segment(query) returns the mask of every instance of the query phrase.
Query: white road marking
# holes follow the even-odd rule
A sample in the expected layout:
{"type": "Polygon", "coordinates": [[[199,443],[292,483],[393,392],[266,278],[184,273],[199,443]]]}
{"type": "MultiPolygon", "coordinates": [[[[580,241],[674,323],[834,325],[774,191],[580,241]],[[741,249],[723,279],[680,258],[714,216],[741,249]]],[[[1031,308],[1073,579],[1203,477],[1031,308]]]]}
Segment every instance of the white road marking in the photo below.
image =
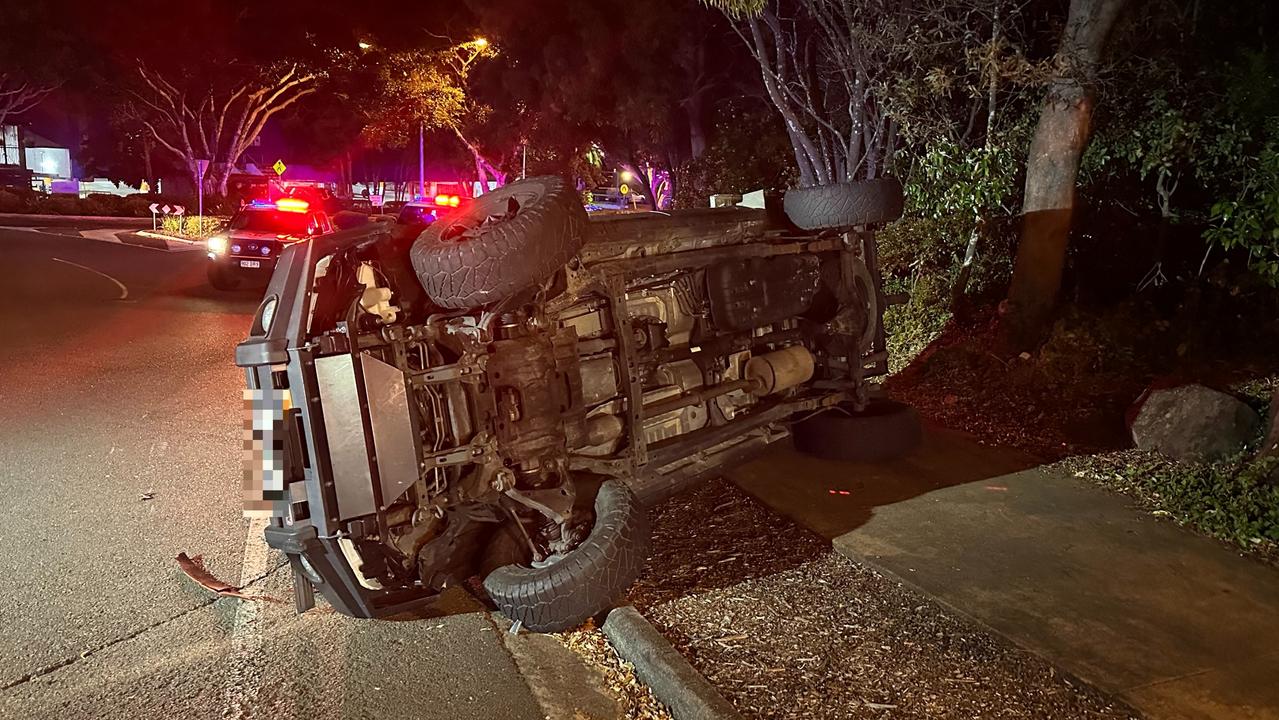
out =
{"type": "MultiPolygon", "coordinates": [[[[224,703],[222,717],[226,720],[246,720],[259,714],[257,701],[264,674],[263,637],[260,622],[266,606],[263,602],[239,600],[237,604],[231,632],[231,649],[224,690],[224,703]]],[[[266,518],[249,518],[244,550],[240,585],[245,586],[268,571],[268,551],[263,534],[268,521],[266,518]]],[[[281,718],[276,707],[271,714],[273,718],[281,718]]]]}
{"type": "Polygon", "coordinates": [[[48,228],[21,226],[0,226],[0,230],[9,231],[20,231],[57,237],[80,238],[93,240],[161,252],[186,252],[202,250],[204,246],[202,241],[190,241],[177,239],[143,230],[101,228],[83,230],[67,227],[68,233],[50,232],[48,228]],[[165,247],[157,247],[136,242],[127,242],[119,237],[123,234],[131,234],[154,239],[159,239],[165,242],[165,247]]]}
{"type": "Polygon", "coordinates": [[[118,234],[125,231],[108,229],[101,229],[79,230],[80,236],[90,239],[116,243],[122,243],[118,234]]]}
{"type": "Polygon", "coordinates": [[[120,289],[120,295],[116,300],[126,300],[128,297],[128,289],[124,284],[115,278],[100,271],[74,262],[55,257],[51,257],[52,260],[58,262],[79,268],[104,278],[115,284],[120,289]]]}

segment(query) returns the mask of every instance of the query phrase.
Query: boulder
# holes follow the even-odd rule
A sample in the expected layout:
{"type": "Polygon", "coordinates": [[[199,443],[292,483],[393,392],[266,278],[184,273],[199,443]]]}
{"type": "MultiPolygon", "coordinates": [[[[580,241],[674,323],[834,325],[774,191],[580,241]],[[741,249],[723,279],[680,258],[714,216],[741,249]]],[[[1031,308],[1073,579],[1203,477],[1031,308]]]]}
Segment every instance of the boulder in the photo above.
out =
{"type": "Polygon", "coordinates": [[[1200,462],[1217,460],[1238,451],[1248,442],[1255,438],[1260,429],[1261,419],[1253,409],[1233,396],[1196,384],[1150,391],[1141,405],[1131,426],[1134,443],[1138,448],[1157,450],[1178,462],[1200,462]]]}

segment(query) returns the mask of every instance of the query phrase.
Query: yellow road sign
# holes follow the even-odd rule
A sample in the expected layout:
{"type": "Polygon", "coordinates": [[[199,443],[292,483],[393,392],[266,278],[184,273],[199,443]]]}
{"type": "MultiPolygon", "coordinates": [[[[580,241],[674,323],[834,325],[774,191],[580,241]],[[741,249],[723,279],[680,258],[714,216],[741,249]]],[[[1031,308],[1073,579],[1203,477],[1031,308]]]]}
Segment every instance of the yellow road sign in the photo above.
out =
{"type": "Polygon", "coordinates": [[[630,191],[628,184],[621,184],[619,188],[620,194],[624,196],[629,195],[630,191]]]}
{"type": "Polygon", "coordinates": [[[286,167],[282,160],[277,160],[272,167],[278,176],[283,174],[287,168],[286,167]]]}

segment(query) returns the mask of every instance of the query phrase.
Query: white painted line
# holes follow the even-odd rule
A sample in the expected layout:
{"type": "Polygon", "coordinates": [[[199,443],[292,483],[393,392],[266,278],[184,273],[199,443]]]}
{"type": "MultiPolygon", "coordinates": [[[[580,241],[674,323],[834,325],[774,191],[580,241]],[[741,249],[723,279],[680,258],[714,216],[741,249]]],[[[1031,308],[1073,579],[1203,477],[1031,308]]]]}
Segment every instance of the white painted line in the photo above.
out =
{"type": "Polygon", "coordinates": [[[128,297],[128,290],[125,285],[115,278],[95,269],[73,262],[55,257],[51,257],[52,260],[58,262],[73,266],[92,273],[104,278],[115,284],[119,289],[121,294],[116,300],[126,300],[128,297]]]}
{"type": "MultiPolygon", "coordinates": [[[[237,604],[230,637],[231,645],[224,688],[224,700],[222,718],[226,720],[244,720],[261,715],[257,702],[263,679],[265,660],[262,651],[264,645],[261,621],[266,603],[240,600],[237,604]]],[[[268,518],[249,518],[244,548],[240,585],[244,587],[268,571],[268,549],[263,536],[268,518]]],[[[276,717],[282,717],[277,713],[272,713],[276,717]]]]}
{"type": "Polygon", "coordinates": [[[81,236],[90,239],[116,243],[122,243],[117,234],[125,231],[116,229],[116,230],[103,228],[103,229],[79,230],[81,236]]]}

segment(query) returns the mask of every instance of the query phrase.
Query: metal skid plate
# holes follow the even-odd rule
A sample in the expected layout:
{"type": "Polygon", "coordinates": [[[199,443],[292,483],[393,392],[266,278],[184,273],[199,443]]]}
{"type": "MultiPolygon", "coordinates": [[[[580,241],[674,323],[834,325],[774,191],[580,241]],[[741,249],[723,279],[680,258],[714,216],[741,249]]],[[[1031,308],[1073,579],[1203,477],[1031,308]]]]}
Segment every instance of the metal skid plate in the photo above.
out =
{"type": "Polygon", "coordinates": [[[803,313],[809,308],[820,286],[821,279],[819,259],[812,255],[792,255],[770,258],[753,258],[717,264],[707,270],[706,281],[712,316],[718,328],[734,331],[759,327],[803,313]]]}
{"type": "Polygon", "coordinates": [[[317,381],[324,410],[324,427],[328,443],[339,516],[342,520],[373,514],[377,511],[369,460],[371,454],[375,459],[382,502],[387,506],[406,491],[418,478],[418,465],[404,376],[400,369],[365,354],[358,356],[361,375],[357,380],[351,355],[337,355],[317,359],[315,363],[317,381]],[[356,382],[363,381],[368,400],[367,412],[374,448],[367,447],[365,429],[356,382]]]}

